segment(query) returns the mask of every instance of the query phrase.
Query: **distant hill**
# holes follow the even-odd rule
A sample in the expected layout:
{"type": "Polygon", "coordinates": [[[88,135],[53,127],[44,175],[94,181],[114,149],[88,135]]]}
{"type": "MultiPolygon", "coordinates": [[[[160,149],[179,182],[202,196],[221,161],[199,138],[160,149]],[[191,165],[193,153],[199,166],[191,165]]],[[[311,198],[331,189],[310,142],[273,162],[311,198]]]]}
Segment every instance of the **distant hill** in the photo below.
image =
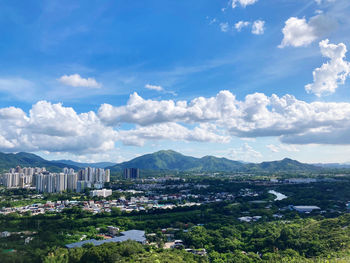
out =
{"type": "Polygon", "coordinates": [[[288,158],[278,161],[264,162],[257,164],[246,164],[246,166],[249,170],[254,171],[254,170],[261,171],[278,172],[282,171],[287,172],[293,172],[314,171],[320,171],[323,169],[320,167],[309,164],[302,163],[288,158]]]}
{"type": "Polygon", "coordinates": [[[133,159],[129,161],[117,164],[109,162],[93,163],[81,163],[68,160],[48,161],[34,154],[21,152],[16,154],[11,154],[0,153],[0,171],[8,170],[10,168],[19,165],[23,167],[27,166],[36,167],[45,167],[49,170],[54,172],[61,171],[65,166],[77,170],[87,166],[99,168],[110,168],[112,172],[119,172],[126,168],[135,167],[145,171],[181,171],[204,172],[312,172],[323,171],[327,168],[303,163],[290,159],[286,158],[280,161],[264,162],[258,164],[252,163],[246,163],[230,160],[226,158],[220,158],[212,156],[207,156],[200,158],[190,157],[171,150],[163,151],[147,154],[133,159]]]}
{"type": "Polygon", "coordinates": [[[287,158],[280,161],[266,162],[258,164],[248,163],[244,163],[237,161],[230,160],[225,158],[220,158],[212,156],[206,156],[201,158],[197,158],[183,155],[177,152],[170,150],[165,151],[159,151],[151,154],[147,154],[125,162],[109,167],[112,171],[120,171],[126,168],[135,167],[144,170],[162,171],[169,170],[186,171],[209,172],[280,172],[284,171],[289,172],[296,171],[294,172],[307,171],[321,171],[323,168],[312,165],[302,163],[287,158]]]}
{"type": "Polygon", "coordinates": [[[348,163],[317,163],[313,164],[313,165],[325,168],[340,169],[348,169],[350,168],[350,164],[348,163]]]}
{"type": "Polygon", "coordinates": [[[48,170],[57,172],[62,170],[62,168],[67,167],[75,169],[79,169],[79,167],[73,165],[69,165],[57,162],[52,162],[44,159],[34,154],[22,152],[14,154],[12,153],[7,154],[5,153],[1,153],[0,151],[0,171],[8,170],[9,169],[13,167],[19,166],[24,167],[46,167],[48,170]]]}
{"type": "Polygon", "coordinates": [[[89,163],[82,163],[69,160],[53,160],[55,161],[51,161],[51,162],[64,164],[78,167],[82,168],[87,167],[101,168],[105,168],[107,167],[116,165],[116,163],[109,162],[105,162],[89,163]]]}

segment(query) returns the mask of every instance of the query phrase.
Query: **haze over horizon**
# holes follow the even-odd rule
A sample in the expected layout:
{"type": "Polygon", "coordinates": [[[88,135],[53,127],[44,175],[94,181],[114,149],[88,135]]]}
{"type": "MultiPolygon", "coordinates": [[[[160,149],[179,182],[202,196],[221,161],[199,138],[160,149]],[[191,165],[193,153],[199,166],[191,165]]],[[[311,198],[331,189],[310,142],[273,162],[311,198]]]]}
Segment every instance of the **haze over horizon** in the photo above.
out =
{"type": "Polygon", "coordinates": [[[0,31],[2,38],[0,53],[0,152],[32,152],[48,160],[67,159],[83,162],[97,162],[104,161],[121,162],[144,154],[166,149],[172,149],[183,154],[198,157],[210,155],[249,162],[280,160],[286,157],[307,163],[350,163],[350,96],[349,89],[350,59],[346,49],[350,46],[350,2],[346,0],[286,0],[282,1],[264,0],[239,0],[201,1],[200,5],[190,1],[151,1],[146,2],[100,1],[1,2],[0,31]]]}

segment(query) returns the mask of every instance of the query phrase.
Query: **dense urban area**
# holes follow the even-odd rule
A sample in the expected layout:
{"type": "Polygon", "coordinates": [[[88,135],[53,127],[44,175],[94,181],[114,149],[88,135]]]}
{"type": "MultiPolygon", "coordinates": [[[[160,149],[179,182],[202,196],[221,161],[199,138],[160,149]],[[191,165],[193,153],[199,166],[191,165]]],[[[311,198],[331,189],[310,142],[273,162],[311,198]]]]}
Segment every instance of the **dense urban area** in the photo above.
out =
{"type": "Polygon", "coordinates": [[[65,167],[61,172],[50,172],[44,167],[17,167],[4,171],[1,177],[2,187],[0,191],[0,230],[1,262],[216,262],[334,262],[350,262],[350,174],[345,170],[334,170],[325,172],[273,173],[187,172],[144,172],[136,167],[125,168],[119,173],[111,174],[109,169],[88,167],[77,170],[65,167]]]}

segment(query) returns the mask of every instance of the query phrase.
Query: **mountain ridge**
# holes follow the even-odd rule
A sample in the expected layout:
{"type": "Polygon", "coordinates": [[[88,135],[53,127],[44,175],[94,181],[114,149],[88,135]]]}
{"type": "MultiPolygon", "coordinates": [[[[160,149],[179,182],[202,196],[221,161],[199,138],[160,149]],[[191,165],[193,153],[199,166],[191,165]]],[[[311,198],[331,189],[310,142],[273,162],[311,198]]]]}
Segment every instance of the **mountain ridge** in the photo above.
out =
{"type": "Polygon", "coordinates": [[[210,156],[210,155],[198,158],[181,154],[172,150],[162,150],[157,152],[140,156],[128,161],[117,164],[108,168],[112,171],[120,171],[126,168],[135,167],[144,170],[164,171],[168,170],[202,172],[275,172],[284,171],[289,172],[293,171],[297,172],[306,171],[322,171],[323,167],[319,167],[309,164],[305,164],[289,158],[284,158],[283,160],[268,162],[263,162],[258,164],[252,163],[245,163],[228,159],[223,157],[210,156]]]}
{"type": "Polygon", "coordinates": [[[62,170],[62,168],[66,167],[76,169],[78,169],[78,167],[73,165],[68,165],[61,163],[55,163],[51,161],[46,160],[39,156],[31,153],[22,152],[14,153],[4,153],[0,152],[0,171],[8,170],[9,169],[17,166],[26,167],[45,167],[50,171],[52,171],[57,172],[62,170]]]}
{"type": "Polygon", "coordinates": [[[248,163],[232,160],[222,157],[217,157],[209,155],[198,158],[184,155],[178,152],[171,150],[163,150],[152,153],[143,155],[122,163],[103,162],[95,163],[81,163],[69,160],[60,160],[48,161],[37,155],[30,153],[23,152],[15,153],[0,153],[0,172],[18,165],[23,166],[41,167],[45,166],[48,170],[55,171],[59,171],[66,167],[72,168],[76,170],[89,166],[91,167],[111,169],[112,172],[120,172],[125,168],[135,167],[142,170],[153,171],[177,171],[200,172],[309,172],[324,171],[326,168],[310,164],[305,164],[289,158],[285,158],[281,160],[258,163],[248,163]]]}

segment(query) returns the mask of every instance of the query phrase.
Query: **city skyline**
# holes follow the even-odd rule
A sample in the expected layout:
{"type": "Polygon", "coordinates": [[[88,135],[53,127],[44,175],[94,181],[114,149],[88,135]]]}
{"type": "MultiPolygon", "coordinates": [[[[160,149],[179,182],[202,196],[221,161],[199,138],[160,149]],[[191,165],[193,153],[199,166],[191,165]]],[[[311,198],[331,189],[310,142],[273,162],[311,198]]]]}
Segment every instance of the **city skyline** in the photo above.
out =
{"type": "Polygon", "coordinates": [[[200,5],[192,1],[153,1],[145,3],[125,3],[121,1],[74,1],[52,1],[44,3],[18,3],[1,1],[0,31],[3,37],[0,53],[0,152],[32,152],[50,160],[68,159],[83,162],[111,161],[117,163],[160,150],[170,149],[195,157],[210,155],[251,162],[273,161],[288,157],[306,163],[350,163],[350,97],[349,93],[350,55],[346,52],[350,45],[350,17],[350,2],[346,0],[287,0],[281,1],[263,0],[247,1],[243,0],[201,1],[200,5]]]}
{"type": "Polygon", "coordinates": [[[46,170],[46,167],[24,167],[18,166],[15,168],[11,168],[6,172],[5,172],[0,175],[0,182],[7,188],[20,188],[35,189],[40,193],[61,193],[65,191],[82,192],[87,188],[91,188],[102,189],[105,184],[106,183],[110,182],[110,170],[108,169],[89,167],[82,168],[76,173],[73,168],[64,167],[60,173],[54,173],[46,170]]]}

